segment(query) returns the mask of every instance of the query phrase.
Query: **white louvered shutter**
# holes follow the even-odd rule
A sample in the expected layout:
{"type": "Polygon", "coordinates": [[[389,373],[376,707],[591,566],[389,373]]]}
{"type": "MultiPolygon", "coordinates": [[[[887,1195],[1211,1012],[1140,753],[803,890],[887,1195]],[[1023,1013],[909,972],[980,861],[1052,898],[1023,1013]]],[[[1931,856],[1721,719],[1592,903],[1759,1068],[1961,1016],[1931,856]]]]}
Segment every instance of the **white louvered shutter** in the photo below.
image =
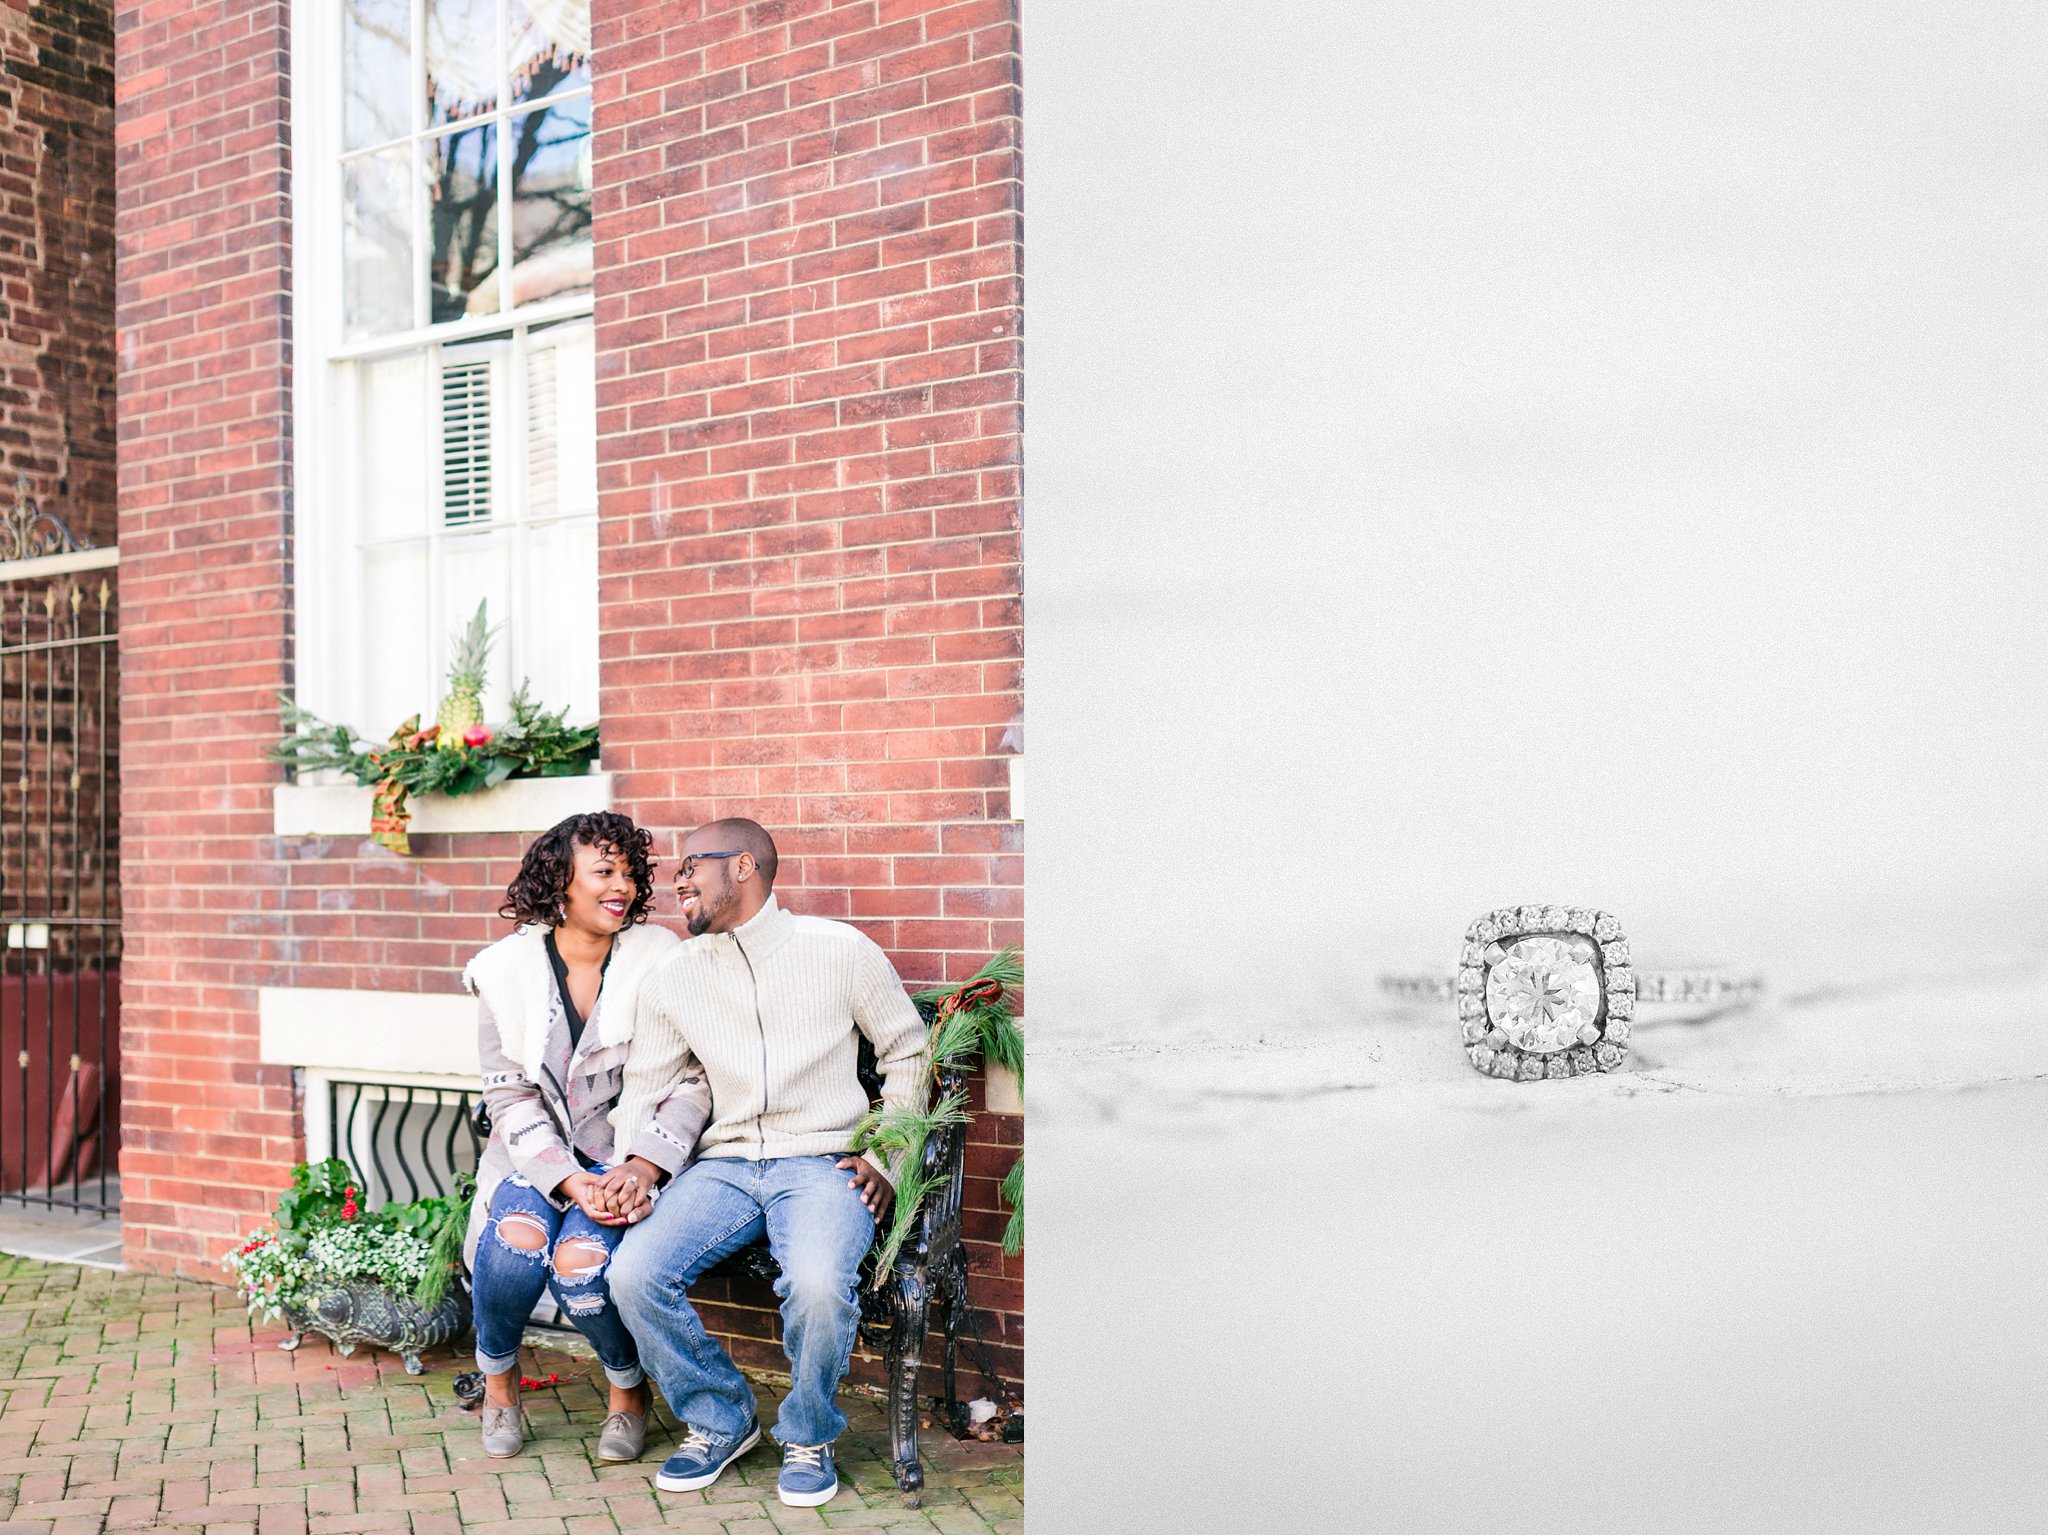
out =
{"type": "Polygon", "coordinates": [[[441,444],[442,520],[445,527],[457,528],[490,521],[493,513],[494,461],[493,402],[493,360],[487,357],[458,361],[451,355],[444,357],[441,373],[441,444]]]}
{"type": "Polygon", "coordinates": [[[560,506],[558,437],[558,348],[551,346],[531,348],[527,358],[527,457],[528,467],[527,505],[530,518],[554,517],[560,506]]]}

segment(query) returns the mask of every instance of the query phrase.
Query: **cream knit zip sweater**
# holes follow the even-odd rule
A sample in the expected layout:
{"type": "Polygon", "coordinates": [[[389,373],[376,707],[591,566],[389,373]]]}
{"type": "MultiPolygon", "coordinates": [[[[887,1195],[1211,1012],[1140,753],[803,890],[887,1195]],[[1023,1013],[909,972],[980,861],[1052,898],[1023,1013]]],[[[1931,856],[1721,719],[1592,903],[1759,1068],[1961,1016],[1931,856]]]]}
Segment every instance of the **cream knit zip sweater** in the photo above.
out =
{"type": "MultiPolygon", "coordinates": [[[[849,924],[785,912],[772,895],[761,911],[731,934],[710,933],[688,940],[644,981],[615,1126],[646,1126],[694,1056],[709,1080],[713,1114],[698,1143],[698,1157],[752,1160],[849,1152],[854,1128],[871,1105],[856,1073],[858,1031],[873,1043],[887,1106],[918,1105],[922,1097],[926,1044],[925,1025],[882,949],[849,924]]],[[[879,1157],[866,1158],[887,1176],[892,1171],[879,1157]]]]}

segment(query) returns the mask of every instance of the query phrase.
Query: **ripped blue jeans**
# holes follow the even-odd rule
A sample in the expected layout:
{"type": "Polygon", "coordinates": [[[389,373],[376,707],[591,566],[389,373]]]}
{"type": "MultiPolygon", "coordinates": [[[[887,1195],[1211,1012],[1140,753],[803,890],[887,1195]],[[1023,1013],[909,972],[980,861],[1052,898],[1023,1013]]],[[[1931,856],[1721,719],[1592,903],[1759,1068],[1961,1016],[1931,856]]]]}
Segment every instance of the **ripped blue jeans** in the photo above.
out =
{"type": "Polygon", "coordinates": [[[611,1385],[627,1390],[645,1379],[635,1342],[622,1321],[610,1293],[609,1263],[626,1228],[596,1224],[577,1206],[561,1212],[527,1180],[508,1176],[494,1191],[486,1223],[477,1244],[472,1283],[477,1367],[488,1374],[499,1375],[516,1367],[524,1327],[544,1288],[551,1291],[562,1312],[590,1342],[611,1385]]]}

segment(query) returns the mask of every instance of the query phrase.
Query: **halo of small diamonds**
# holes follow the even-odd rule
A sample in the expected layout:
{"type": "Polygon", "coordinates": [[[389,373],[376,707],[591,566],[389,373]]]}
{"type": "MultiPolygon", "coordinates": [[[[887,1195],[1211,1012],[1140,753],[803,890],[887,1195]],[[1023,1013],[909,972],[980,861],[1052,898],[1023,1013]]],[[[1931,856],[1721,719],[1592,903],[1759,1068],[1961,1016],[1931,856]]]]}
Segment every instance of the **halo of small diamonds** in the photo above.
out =
{"type": "Polygon", "coordinates": [[[1515,1081],[1553,1080],[1615,1070],[1625,1062],[1633,1026],[1635,982],[1628,942],[1615,916],[1590,908],[1533,904],[1503,908],[1481,915],[1466,930],[1456,985],[1461,1038],[1471,1064],[1483,1074],[1515,1081]]]}

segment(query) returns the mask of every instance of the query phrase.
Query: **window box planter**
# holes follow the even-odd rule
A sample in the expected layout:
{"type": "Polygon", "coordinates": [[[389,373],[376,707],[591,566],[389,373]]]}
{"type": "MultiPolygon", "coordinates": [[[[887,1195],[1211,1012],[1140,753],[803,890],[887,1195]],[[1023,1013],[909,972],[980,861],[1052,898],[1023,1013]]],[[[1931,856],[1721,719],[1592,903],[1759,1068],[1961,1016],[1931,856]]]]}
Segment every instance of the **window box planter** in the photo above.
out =
{"type": "MultiPolygon", "coordinates": [[[[458,796],[422,795],[410,800],[411,832],[429,834],[500,832],[529,833],[547,830],[568,815],[612,808],[613,774],[595,772],[575,775],[510,779],[494,788],[458,796]]],[[[351,837],[368,840],[373,788],[351,784],[280,784],[273,793],[273,832],[279,837],[351,837]]]]}

